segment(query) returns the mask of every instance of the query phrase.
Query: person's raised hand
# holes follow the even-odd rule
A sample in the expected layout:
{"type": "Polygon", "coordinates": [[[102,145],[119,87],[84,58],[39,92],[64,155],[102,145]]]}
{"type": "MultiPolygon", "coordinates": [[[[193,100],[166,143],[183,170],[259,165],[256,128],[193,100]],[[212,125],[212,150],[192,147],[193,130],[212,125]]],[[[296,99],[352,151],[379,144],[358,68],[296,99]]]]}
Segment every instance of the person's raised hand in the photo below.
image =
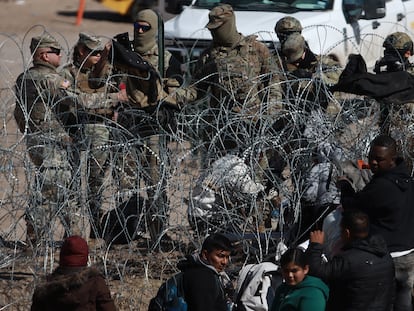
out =
{"type": "Polygon", "coordinates": [[[310,233],[310,242],[312,243],[316,243],[323,244],[324,240],[324,232],[320,230],[315,230],[310,233]]]}

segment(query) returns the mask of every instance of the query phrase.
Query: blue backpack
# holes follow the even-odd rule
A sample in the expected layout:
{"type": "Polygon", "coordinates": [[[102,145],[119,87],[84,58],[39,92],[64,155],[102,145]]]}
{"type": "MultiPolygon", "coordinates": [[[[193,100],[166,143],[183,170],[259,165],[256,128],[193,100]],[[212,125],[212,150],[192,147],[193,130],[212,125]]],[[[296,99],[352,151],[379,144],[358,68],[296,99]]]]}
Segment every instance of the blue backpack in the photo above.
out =
{"type": "Polygon", "coordinates": [[[183,280],[184,272],[179,272],[170,278],[165,282],[161,285],[155,297],[151,299],[149,304],[148,311],[187,311],[187,304],[184,299],[183,280]]]}

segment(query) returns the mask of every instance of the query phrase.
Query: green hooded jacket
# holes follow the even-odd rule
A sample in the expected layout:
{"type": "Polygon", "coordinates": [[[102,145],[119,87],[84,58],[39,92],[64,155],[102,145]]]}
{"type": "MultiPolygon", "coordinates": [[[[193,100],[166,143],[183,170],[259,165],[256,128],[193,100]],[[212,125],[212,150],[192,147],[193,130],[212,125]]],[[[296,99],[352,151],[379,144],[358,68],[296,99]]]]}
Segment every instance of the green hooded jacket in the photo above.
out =
{"type": "Polygon", "coordinates": [[[274,300],[272,304],[271,311],[320,311],[324,311],[329,294],[329,288],[323,281],[318,278],[310,276],[306,276],[302,282],[294,286],[290,286],[284,283],[277,288],[274,300]]]}

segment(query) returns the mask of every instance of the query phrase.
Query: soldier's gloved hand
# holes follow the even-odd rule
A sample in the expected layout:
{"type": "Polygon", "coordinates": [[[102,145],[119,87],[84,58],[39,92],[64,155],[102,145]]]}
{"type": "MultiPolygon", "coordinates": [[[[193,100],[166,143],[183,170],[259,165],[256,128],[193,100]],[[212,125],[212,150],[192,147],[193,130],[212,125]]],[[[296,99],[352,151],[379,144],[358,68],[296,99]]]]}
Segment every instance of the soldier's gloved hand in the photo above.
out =
{"type": "Polygon", "coordinates": [[[173,78],[165,78],[163,82],[165,86],[170,87],[180,87],[180,83],[177,79],[173,78]]]}
{"type": "Polygon", "coordinates": [[[312,72],[309,71],[305,69],[300,68],[295,70],[291,73],[294,77],[301,79],[308,79],[312,78],[312,72]]]}
{"type": "Polygon", "coordinates": [[[175,128],[176,126],[175,114],[176,110],[173,105],[170,105],[170,104],[166,102],[162,102],[158,109],[153,113],[153,115],[156,119],[158,123],[159,126],[165,130],[168,131],[175,128]]]}

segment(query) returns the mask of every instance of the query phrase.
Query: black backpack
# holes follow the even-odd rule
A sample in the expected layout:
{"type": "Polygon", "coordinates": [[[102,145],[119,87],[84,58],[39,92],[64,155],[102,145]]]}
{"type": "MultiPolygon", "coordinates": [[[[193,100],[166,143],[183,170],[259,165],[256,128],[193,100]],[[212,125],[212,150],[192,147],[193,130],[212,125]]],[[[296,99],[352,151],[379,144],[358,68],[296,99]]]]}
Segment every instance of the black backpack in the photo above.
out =
{"type": "Polygon", "coordinates": [[[183,278],[184,272],[179,272],[170,278],[160,286],[156,296],[150,300],[148,311],[187,311],[187,304],[184,299],[183,278]]]}

